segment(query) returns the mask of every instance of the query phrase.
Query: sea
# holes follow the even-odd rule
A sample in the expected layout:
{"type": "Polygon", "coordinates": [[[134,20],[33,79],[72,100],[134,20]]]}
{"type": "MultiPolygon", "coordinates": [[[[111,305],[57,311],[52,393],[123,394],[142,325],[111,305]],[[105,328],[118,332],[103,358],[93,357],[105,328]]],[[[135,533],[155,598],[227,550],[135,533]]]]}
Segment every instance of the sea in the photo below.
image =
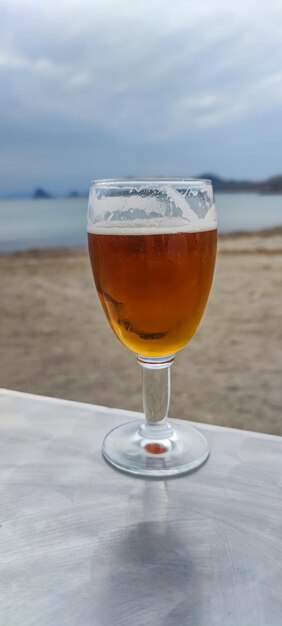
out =
{"type": "MultiPolygon", "coordinates": [[[[0,200],[0,252],[18,251],[33,248],[66,247],[86,247],[86,220],[87,198],[70,198],[68,199],[58,199],[0,200]]],[[[219,231],[222,233],[240,231],[250,231],[273,227],[282,225],[282,195],[232,194],[216,194],[216,203],[219,231]]]]}

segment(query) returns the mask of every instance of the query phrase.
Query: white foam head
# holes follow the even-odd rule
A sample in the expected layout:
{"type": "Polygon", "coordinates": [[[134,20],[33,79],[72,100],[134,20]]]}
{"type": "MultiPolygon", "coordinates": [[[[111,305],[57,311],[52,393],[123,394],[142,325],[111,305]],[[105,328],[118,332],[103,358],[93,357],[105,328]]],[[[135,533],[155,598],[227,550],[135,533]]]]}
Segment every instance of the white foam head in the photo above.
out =
{"type": "Polygon", "coordinates": [[[153,219],[149,225],[146,220],[134,221],[125,223],[121,222],[113,222],[110,224],[94,224],[88,223],[87,233],[109,235],[141,235],[174,234],[181,232],[190,233],[200,232],[213,230],[217,228],[216,222],[212,224],[206,223],[203,219],[201,222],[193,224],[186,224],[180,221],[175,220],[172,224],[165,220],[164,220],[157,224],[153,219]]]}

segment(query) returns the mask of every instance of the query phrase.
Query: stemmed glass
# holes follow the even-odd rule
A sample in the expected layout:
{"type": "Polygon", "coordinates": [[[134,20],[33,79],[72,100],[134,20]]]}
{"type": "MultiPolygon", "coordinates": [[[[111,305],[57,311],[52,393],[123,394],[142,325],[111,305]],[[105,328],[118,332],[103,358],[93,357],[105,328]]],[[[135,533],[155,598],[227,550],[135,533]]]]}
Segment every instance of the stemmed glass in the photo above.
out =
{"type": "Polygon", "coordinates": [[[143,403],[145,419],[133,421],[114,428],[104,439],[102,451],[105,459],[117,468],[132,474],[153,477],[163,477],[185,473],[203,464],[209,456],[209,445],[201,433],[183,420],[167,420],[170,396],[170,369],[176,354],[193,336],[203,315],[212,283],[216,256],[217,226],[212,186],[209,180],[189,179],[99,180],[91,184],[88,208],[88,232],[89,252],[94,279],[99,297],[110,326],[120,342],[135,353],[143,373],[143,403]]]}

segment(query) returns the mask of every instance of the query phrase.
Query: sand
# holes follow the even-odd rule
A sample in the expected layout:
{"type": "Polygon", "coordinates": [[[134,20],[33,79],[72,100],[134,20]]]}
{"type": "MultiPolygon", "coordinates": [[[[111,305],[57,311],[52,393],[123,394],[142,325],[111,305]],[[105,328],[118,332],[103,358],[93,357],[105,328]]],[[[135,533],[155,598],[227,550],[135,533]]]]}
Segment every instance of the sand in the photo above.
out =
{"type": "MultiPolygon", "coordinates": [[[[272,231],[252,234],[238,234],[221,237],[215,278],[211,296],[201,325],[191,343],[178,354],[172,370],[172,395],[170,415],[180,418],[282,435],[281,404],[282,271],[282,227],[272,231]]],[[[132,354],[115,339],[106,321],[94,288],[87,253],[83,250],[45,250],[0,255],[1,299],[0,310],[1,338],[0,386],[12,389],[122,408],[141,410],[140,376],[141,370],[132,354]]]]}

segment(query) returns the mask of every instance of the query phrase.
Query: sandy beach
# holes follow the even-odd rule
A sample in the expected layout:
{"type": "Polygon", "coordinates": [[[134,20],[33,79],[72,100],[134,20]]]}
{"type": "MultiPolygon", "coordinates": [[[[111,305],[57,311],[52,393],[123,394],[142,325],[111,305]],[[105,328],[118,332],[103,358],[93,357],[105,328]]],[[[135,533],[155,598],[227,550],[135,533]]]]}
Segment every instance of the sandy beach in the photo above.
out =
{"type": "MultiPolygon", "coordinates": [[[[282,403],[281,381],[282,243],[282,227],[269,231],[221,236],[214,284],[206,312],[197,333],[189,345],[178,355],[172,371],[172,395],[170,416],[282,435],[281,407],[282,403]]],[[[122,408],[141,410],[140,371],[133,354],[129,353],[114,337],[106,321],[94,288],[87,252],[83,250],[60,249],[35,251],[0,255],[1,297],[0,317],[1,349],[0,386],[13,389],[122,408]]]]}

